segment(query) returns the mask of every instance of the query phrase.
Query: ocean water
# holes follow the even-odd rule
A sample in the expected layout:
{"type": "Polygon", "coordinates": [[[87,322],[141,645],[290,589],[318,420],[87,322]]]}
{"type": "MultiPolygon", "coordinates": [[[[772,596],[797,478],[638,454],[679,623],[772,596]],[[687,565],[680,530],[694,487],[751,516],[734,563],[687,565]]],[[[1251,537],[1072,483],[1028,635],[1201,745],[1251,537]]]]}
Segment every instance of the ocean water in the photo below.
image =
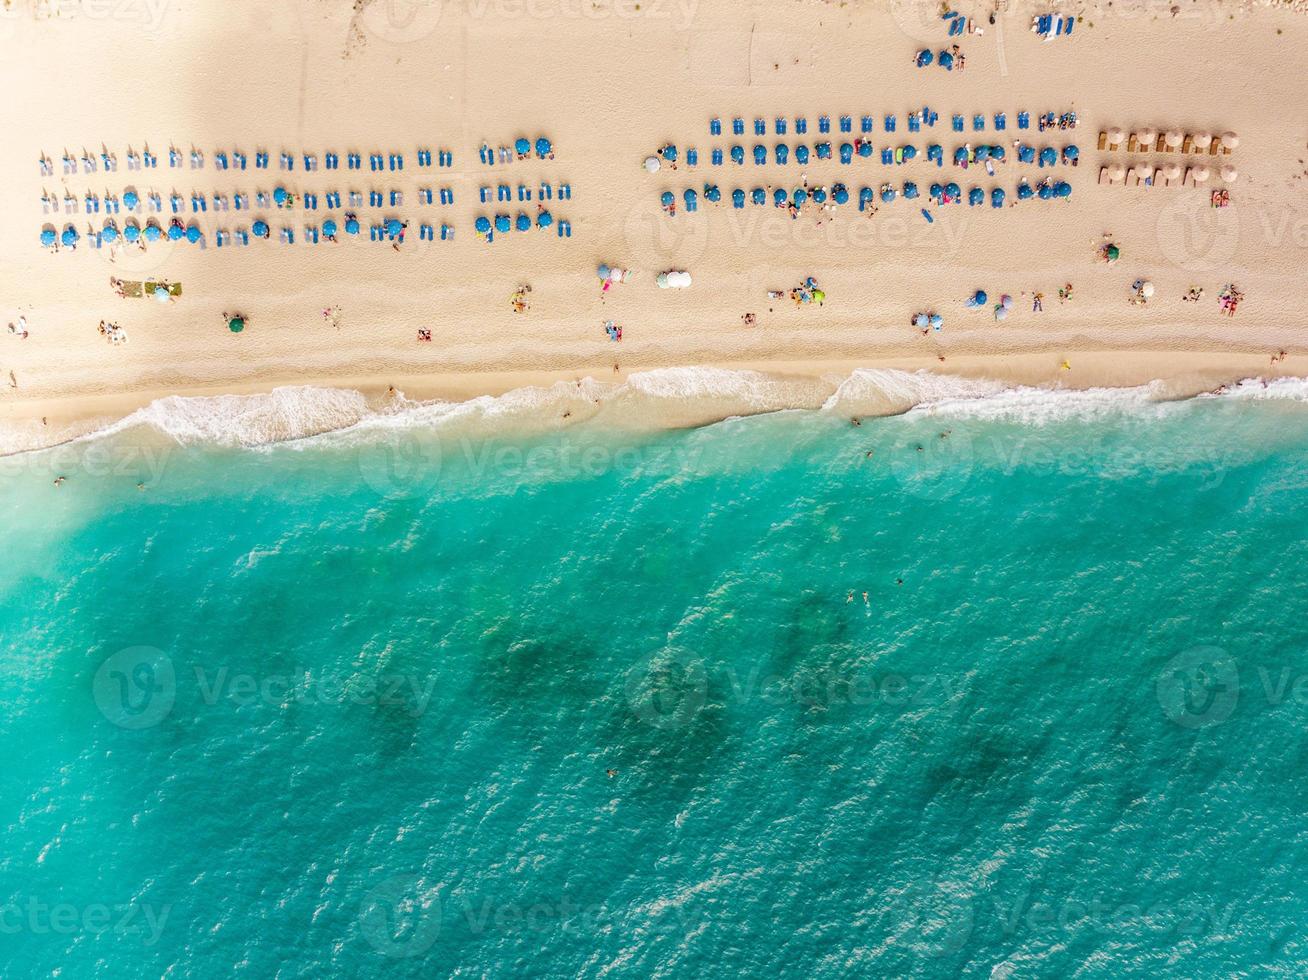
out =
{"type": "Polygon", "coordinates": [[[836,395],[825,409],[771,413],[669,432],[597,419],[562,428],[438,424],[427,414],[364,419],[344,432],[256,447],[215,439],[191,408],[184,438],[154,417],[60,450],[0,460],[0,686],[5,763],[0,770],[0,975],[7,977],[473,977],[926,976],[1031,977],[1303,975],[1308,966],[1308,543],[1308,385],[1289,382],[1167,403],[1150,390],[1074,393],[954,389],[904,414],[852,423],[836,395]]]}

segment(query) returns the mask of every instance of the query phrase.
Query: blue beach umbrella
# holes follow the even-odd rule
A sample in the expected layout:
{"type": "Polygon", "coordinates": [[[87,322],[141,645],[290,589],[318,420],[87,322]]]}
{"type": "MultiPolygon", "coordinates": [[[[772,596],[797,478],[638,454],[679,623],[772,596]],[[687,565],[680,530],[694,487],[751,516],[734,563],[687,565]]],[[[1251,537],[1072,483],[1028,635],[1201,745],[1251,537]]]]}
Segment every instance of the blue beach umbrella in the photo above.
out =
{"type": "Polygon", "coordinates": [[[677,159],[678,153],[676,146],[672,144],[668,144],[660,149],[659,154],[670,163],[675,163],[677,159]]]}
{"type": "Polygon", "coordinates": [[[941,162],[943,159],[943,150],[940,144],[933,144],[928,145],[926,157],[929,162],[941,162]]]}
{"type": "Polygon", "coordinates": [[[955,164],[962,164],[968,160],[968,152],[966,148],[961,146],[955,149],[953,158],[955,164]]]}
{"type": "Polygon", "coordinates": [[[687,210],[694,208],[697,204],[698,196],[695,190],[688,188],[683,192],[683,197],[687,210]]]}
{"type": "Polygon", "coordinates": [[[745,203],[745,193],[743,189],[737,188],[732,190],[732,202],[733,208],[739,209],[744,207],[745,203]]]}
{"type": "Polygon", "coordinates": [[[773,202],[776,207],[784,207],[788,201],[788,196],[786,191],[781,188],[777,188],[773,193],[773,202]]]}
{"type": "Polygon", "coordinates": [[[545,228],[550,227],[553,223],[552,214],[548,211],[542,211],[537,215],[536,223],[538,228],[545,228]]]}
{"type": "Polygon", "coordinates": [[[933,328],[938,329],[943,325],[943,318],[941,314],[929,314],[928,321],[929,325],[933,328]]]}
{"type": "Polygon", "coordinates": [[[851,162],[853,157],[853,147],[851,143],[845,142],[839,146],[839,159],[842,164],[847,164],[851,162]]]}
{"type": "Polygon", "coordinates": [[[711,202],[715,203],[720,201],[721,195],[719,187],[715,184],[705,184],[703,192],[706,199],[711,202]]]}
{"type": "Polygon", "coordinates": [[[916,199],[919,195],[919,189],[915,182],[909,181],[904,183],[903,188],[903,194],[906,199],[916,199]]]}
{"type": "Polygon", "coordinates": [[[751,192],[751,203],[755,205],[766,205],[766,192],[764,188],[760,187],[754,187],[751,192]]]}
{"type": "Polygon", "coordinates": [[[801,144],[795,147],[796,162],[800,165],[806,165],[809,163],[810,153],[808,146],[801,144]]]}
{"type": "Polygon", "coordinates": [[[929,323],[929,318],[927,314],[923,313],[917,313],[913,319],[913,324],[915,327],[924,328],[928,327],[929,323]]]}
{"type": "Polygon", "coordinates": [[[125,206],[129,209],[135,209],[139,203],[139,198],[136,192],[130,190],[125,192],[122,199],[125,206]]]}
{"type": "Polygon", "coordinates": [[[496,232],[507,233],[511,230],[511,218],[507,215],[496,215],[494,224],[496,232]]]}
{"type": "Polygon", "coordinates": [[[61,238],[62,244],[68,247],[74,246],[80,238],[80,235],[72,225],[68,225],[62,233],[61,238]]]}
{"type": "Polygon", "coordinates": [[[827,191],[823,188],[819,187],[814,189],[812,193],[812,197],[815,203],[820,204],[825,203],[828,197],[827,191]]]}
{"type": "Polygon", "coordinates": [[[350,235],[357,235],[360,233],[361,227],[357,218],[351,217],[346,219],[345,228],[346,233],[350,235]]]}
{"type": "Polygon", "coordinates": [[[896,196],[896,191],[891,187],[887,186],[887,187],[882,188],[880,195],[882,202],[887,203],[892,202],[896,196]]]}
{"type": "Polygon", "coordinates": [[[925,67],[931,65],[934,59],[933,52],[928,49],[923,49],[918,52],[915,60],[918,67],[925,67]]]}
{"type": "Polygon", "coordinates": [[[117,240],[119,234],[117,229],[110,222],[106,221],[101,234],[103,242],[111,243],[117,240]]]}
{"type": "Polygon", "coordinates": [[[915,145],[907,144],[901,147],[902,159],[906,161],[914,159],[917,155],[917,149],[915,145]]]}
{"type": "Polygon", "coordinates": [[[730,158],[734,164],[743,165],[744,161],[744,150],[742,146],[738,145],[733,145],[730,150],[730,158]]]}
{"type": "Polygon", "coordinates": [[[549,139],[542,137],[536,140],[535,147],[536,153],[539,157],[544,158],[548,156],[552,150],[552,145],[549,139]]]}
{"type": "Polygon", "coordinates": [[[997,187],[992,189],[991,194],[991,203],[993,208],[1000,208],[1004,206],[1006,196],[1003,189],[997,187]]]}
{"type": "Polygon", "coordinates": [[[275,203],[280,206],[286,203],[288,195],[286,190],[282,187],[276,187],[273,193],[273,198],[275,203]]]}
{"type": "Polygon", "coordinates": [[[337,235],[338,227],[336,220],[328,218],[330,219],[325,220],[322,226],[322,233],[326,236],[331,237],[337,235]]]}
{"type": "Polygon", "coordinates": [[[977,290],[972,297],[968,299],[965,305],[969,307],[975,307],[984,306],[987,302],[988,298],[986,293],[982,290],[977,290]]]}
{"type": "Polygon", "coordinates": [[[531,142],[526,138],[520,137],[515,140],[515,150],[518,155],[525,155],[529,153],[531,149],[531,142]]]}
{"type": "Polygon", "coordinates": [[[960,198],[961,194],[961,190],[958,184],[954,182],[950,182],[945,186],[945,191],[948,196],[954,199],[960,198]]]}
{"type": "Polygon", "coordinates": [[[765,165],[767,161],[767,152],[766,148],[760,144],[753,147],[753,157],[755,165],[765,165]]]}
{"type": "Polygon", "coordinates": [[[941,51],[938,58],[939,65],[947,71],[951,71],[954,64],[954,57],[949,51],[941,51]]]}
{"type": "Polygon", "coordinates": [[[1046,147],[1040,150],[1039,159],[1039,166],[1051,166],[1055,164],[1057,160],[1057,153],[1053,147],[1046,147]]]}
{"type": "Polygon", "coordinates": [[[974,187],[969,190],[968,197],[969,206],[980,206],[984,201],[984,193],[982,189],[978,187],[974,187]]]}
{"type": "Polygon", "coordinates": [[[944,192],[943,186],[939,182],[930,184],[929,193],[929,197],[930,197],[938,202],[944,192]]]}
{"type": "Polygon", "coordinates": [[[859,194],[859,209],[862,210],[874,201],[874,191],[869,187],[861,187],[859,194]]]}
{"type": "Polygon", "coordinates": [[[983,162],[989,159],[991,155],[991,148],[987,145],[982,145],[977,147],[974,154],[975,158],[978,162],[983,162]]]}
{"type": "Polygon", "coordinates": [[[1036,152],[1034,147],[1027,145],[1021,145],[1018,150],[1018,158],[1020,163],[1031,163],[1035,161],[1036,152]]]}
{"type": "Polygon", "coordinates": [[[522,232],[528,231],[533,226],[530,218],[527,214],[521,213],[516,218],[515,226],[517,231],[522,232]]]}
{"type": "Polygon", "coordinates": [[[832,199],[838,205],[842,205],[847,203],[849,199],[849,193],[847,187],[842,183],[838,183],[833,186],[832,193],[832,199]]]}
{"type": "Polygon", "coordinates": [[[195,224],[191,224],[185,231],[185,236],[188,241],[192,243],[195,243],[199,241],[201,237],[200,229],[195,224]]]}
{"type": "Polygon", "coordinates": [[[1005,160],[1005,151],[1003,146],[999,145],[993,145],[989,147],[991,157],[996,160],[1001,161],[1005,160]]]}
{"type": "Polygon", "coordinates": [[[395,218],[391,218],[386,221],[385,226],[386,234],[391,238],[398,238],[403,230],[403,226],[399,219],[395,218]]]}
{"type": "Polygon", "coordinates": [[[860,157],[871,157],[873,153],[873,147],[871,141],[863,141],[858,144],[857,152],[860,157]]]}
{"type": "Polygon", "coordinates": [[[793,191],[792,200],[795,206],[800,207],[807,201],[808,195],[806,190],[802,188],[797,188],[793,191]]]}
{"type": "MultiPolygon", "coordinates": [[[[268,237],[269,233],[269,227],[266,222],[260,219],[255,221],[252,226],[252,233],[259,237],[268,237]]],[[[352,233],[357,233],[357,219],[354,223],[356,226],[356,231],[352,233]]],[[[172,237],[170,230],[170,237],[172,237]]]]}
{"type": "MultiPolygon", "coordinates": [[[[179,224],[174,223],[169,226],[167,233],[168,240],[177,241],[183,238],[185,233],[183,227],[179,224]]],[[[261,234],[258,229],[262,222],[256,222],[255,227],[255,235],[261,234]]],[[[266,229],[266,225],[262,226],[266,229]]]]}
{"type": "Polygon", "coordinates": [[[146,225],[143,231],[143,235],[147,241],[158,241],[162,236],[162,232],[158,225],[152,222],[146,225]]]}
{"type": "Polygon", "coordinates": [[[675,195],[670,191],[663,191],[660,198],[662,207],[667,208],[671,206],[675,203],[675,195]]]}
{"type": "Polygon", "coordinates": [[[475,231],[480,234],[485,234],[491,232],[491,223],[488,217],[480,216],[475,220],[475,231]]]}
{"type": "Polygon", "coordinates": [[[1072,187],[1067,181],[1059,181],[1054,187],[1054,194],[1060,198],[1065,198],[1070,196],[1072,192],[1072,187]]]}
{"type": "Polygon", "coordinates": [[[1037,195],[1041,200],[1050,200],[1053,196],[1053,187],[1046,182],[1039,184],[1037,195]]]}
{"type": "Polygon", "coordinates": [[[1017,196],[1019,200],[1025,200],[1033,197],[1033,190],[1027,181],[1024,179],[1017,185],[1017,196]]]}
{"type": "Polygon", "coordinates": [[[123,231],[123,237],[129,243],[134,243],[138,241],[140,237],[140,229],[137,225],[129,223],[125,227],[123,231]]]}
{"type": "Polygon", "coordinates": [[[1064,156],[1067,160],[1074,161],[1079,158],[1079,148],[1075,145],[1069,145],[1065,147],[1063,152],[1064,156]]]}
{"type": "Polygon", "coordinates": [[[47,247],[52,247],[55,243],[57,239],[56,233],[53,228],[42,229],[40,236],[40,241],[42,246],[47,247]]]}
{"type": "Polygon", "coordinates": [[[608,282],[612,271],[610,266],[606,263],[600,263],[597,268],[597,275],[601,282],[608,282]]]}

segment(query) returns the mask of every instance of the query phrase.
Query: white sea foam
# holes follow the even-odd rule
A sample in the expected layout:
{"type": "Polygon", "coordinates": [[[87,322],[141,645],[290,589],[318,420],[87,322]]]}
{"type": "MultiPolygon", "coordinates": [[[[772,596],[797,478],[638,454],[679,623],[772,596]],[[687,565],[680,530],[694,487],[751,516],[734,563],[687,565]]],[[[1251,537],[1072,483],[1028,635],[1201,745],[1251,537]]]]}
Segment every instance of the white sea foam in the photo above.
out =
{"type": "MultiPolygon", "coordinates": [[[[1162,382],[1128,388],[1065,389],[1018,386],[925,371],[858,369],[845,378],[795,378],[727,368],[687,367],[635,372],[623,383],[583,380],[520,388],[495,396],[481,396],[463,401],[418,401],[399,396],[373,404],[359,391],[305,386],[279,388],[260,394],[162,398],[119,421],[77,437],[78,442],[144,428],[183,445],[208,444],[231,447],[256,447],[289,442],[307,445],[323,439],[364,439],[399,429],[432,429],[459,425],[482,432],[523,432],[595,418],[625,425],[680,426],[792,408],[817,409],[834,414],[887,415],[907,412],[1006,421],[1032,425],[1126,413],[1141,414],[1164,411],[1179,395],[1162,382]]],[[[1308,401],[1308,378],[1250,379],[1199,397],[1308,401]]]]}

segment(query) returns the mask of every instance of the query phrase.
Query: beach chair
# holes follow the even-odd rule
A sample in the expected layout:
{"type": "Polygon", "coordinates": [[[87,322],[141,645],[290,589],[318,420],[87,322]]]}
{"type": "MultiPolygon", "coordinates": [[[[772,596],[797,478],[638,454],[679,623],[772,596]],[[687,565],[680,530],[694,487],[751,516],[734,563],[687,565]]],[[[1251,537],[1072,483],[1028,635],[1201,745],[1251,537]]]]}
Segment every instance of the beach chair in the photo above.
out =
{"type": "Polygon", "coordinates": [[[77,170],[76,160],[65,151],[62,159],[63,169],[63,173],[66,175],[76,174],[77,170]]]}
{"type": "Polygon", "coordinates": [[[434,240],[434,232],[432,226],[426,223],[421,223],[418,229],[419,241],[430,241],[434,240]]]}
{"type": "Polygon", "coordinates": [[[753,154],[754,164],[757,166],[765,165],[767,161],[767,154],[766,147],[759,145],[755,145],[753,149],[753,154]]]}
{"type": "Polygon", "coordinates": [[[479,149],[479,160],[484,165],[494,165],[494,160],[493,152],[487,144],[483,143],[479,149]]]}
{"type": "Polygon", "coordinates": [[[248,195],[238,191],[233,194],[233,201],[234,211],[249,210],[249,202],[248,195]]]}
{"type": "Polygon", "coordinates": [[[153,190],[147,193],[146,197],[148,208],[151,212],[158,213],[162,211],[162,199],[160,194],[153,190]]]}
{"type": "Polygon", "coordinates": [[[218,192],[214,192],[213,199],[215,211],[229,211],[229,201],[227,196],[218,192]]]}
{"type": "Polygon", "coordinates": [[[993,117],[994,127],[995,131],[1006,131],[1006,113],[1002,112],[996,112],[993,117]]]}
{"type": "Polygon", "coordinates": [[[1029,128],[1030,122],[1029,113],[1025,111],[1019,111],[1017,118],[1018,129],[1024,130],[1029,128]]]}
{"type": "Polygon", "coordinates": [[[288,227],[283,227],[280,232],[280,239],[283,244],[293,244],[295,239],[292,229],[288,227]]]}
{"type": "Polygon", "coordinates": [[[246,170],[248,161],[246,154],[240,151],[233,151],[232,158],[233,162],[239,170],[246,170]]]}
{"type": "Polygon", "coordinates": [[[732,123],[732,133],[737,136],[744,135],[745,130],[743,117],[734,117],[732,123]]]}
{"type": "Polygon", "coordinates": [[[869,134],[873,132],[874,128],[874,120],[872,116],[868,115],[862,115],[860,121],[860,131],[864,134],[869,134]]]}
{"type": "Polygon", "coordinates": [[[382,207],[384,204],[384,197],[381,191],[374,189],[369,189],[369,207],[382,207]]]}
{"type": "Polygon", "coordinates": [[[1107,150],[1108,134],[1106,131],[1101,131],[1099,135],[1098,144],[1098,150],[1103,151],[1107,150]]]}
{"type": "Polygon", "coordinates": [[[897,125],[897,120],[896,116],[892,114],[888,114],[883,117],[884,131],[887,133],[892,133],[896,131],[897,125]]]}
{"type": "Polygon", "coordinates": [[[305,210],[317,210],[318,206],[318,194],[311,192],[305,192],[302,196],[302,203],[305,210]]]}
{"type": "Polygon", "coordinates": [[[559,184],[558,189],[558,198],[561,200],[570,200],[572,195],[570,183],[564,182],[559,184]]]}
{"type": "Polygon", "coordinates": [[[908,115],[907,119],[908,131],[911,133],[920,133],[922,118],[919,112],[913,112],[908,115]]]}
{"type": "Polygon", "coordinates": [[[479,200],[481,204],[490,203],[493,199],[493,192],[491,187],[487,185],[482,185],[479,189],[479,200]]]}
{"type": "Polygon", "coordinates": [[[766,123],[764,119],[760,118],[756,118],[754,121],[754,134],[757,136],[761,136],[766,135],[766,123]]]}
{"type": "Polygon", "coordinates": [[[391,171],[404,171],[404,157],[402,153],[392,153],[389,159],[391,171]]]}
{"type": "Polygon", "coordinates": [[[190,167],[194,170],[204,168],[204,156],[200,150],[193,148],[190,152],[190,167]]]}
{"type": "Polygon", "coordinates": [[[724,159],[722,150],[719,148],[714,148],[711,152],[711,164],[714,166],[719,166],[723,165],[724,159]]]}
{"type": "MultiPolygon", "coordinates": [[[[420,187],[418,190],[418,200],[420,205],[433,205],[433,193],[431,189],[426,187],[420,187]]],[[[484,196],[483,201],[484,204],[484,196]]]]}
{"type": "Polygon", "coordinates": [[[556,224],[558,237],[562,238],[565,237],[570,238],[572,235],[572,230],[570,221],[566,220],[559,220],[556,224]]]}
{"type": "Polygon", "coordinates": [[[237,229],[235,233],[235,240],[240,246],[244,247],[249,245],[249,232],[245,229],[237,229]]]}
{"type": "Polygon", "coordinates": [[[111,193],[104,194],[104,209],[106,213],[118,214],[120,211],[120,205],[118,196],[111,193]]]}
{"type": "Polygon", "coordinates": [[[553,196],[551,185],[547,182],[543,182],[539,185],[538,192],[538,200],[551,200],[553,196]]]}
{"type": "Polygon", "coordinates": [[[417,151],[417,165],[420,167],[431,167],[431,154],[430,149],[420,148],[417,151]]]}
{"type": "Polygon", "coordinates": [[[224,171],[229,168],[229,163],[227,154],[223,151],[219,150],[214,152],[214,159],[216,170],[224,171]]]}
{"type": "Polygon", "coordinates": [[[294,157],[289,153],[284,151],[279,154],[279,166],[282,171],[293,171],[294,167],[294,157]]]}
{"type": "Polygon", "coordinates": [[[356,190],[349,190],[347,198],[351,208],[357,208],[362,206],[363,202],[362,194],[356,190]]]}
{"type": "Polygon", "coordinates": [[[688,167],[696,167],[698,164],[698,156],[697,149],[693,148],[689,148],[686,153],[686,162],[688,167]]]}
{"type": "Polygon", "coordinates": [[[268,169],[270,156],[267,151],[257,151],[256,152],[255,169],[268,169]]]}
{"type": "Polygon", "coordinates": [[[787,121],[785,117],[776,117],[774,121],[774,135],[785,135],[787,132],[787,121]]]}
{"type": "MultiPolygon", "coordinates": [[[[452,240],[454,237],[455,231],[454,227],[448,224],[442,223],[440,227],[440,240],[443,241],[452,240]]],[[[570,238],[571,231],[569,226],[568,235],[570,238]]]]}
{"type": "Polygon", "coordinates": [[[800,135],[805,135],[807,132],[807,121],[806,117],[796,117],[795,122],[795,132],[800,135]]]}
{"type": "Polygon", "coordinates": [[[318,160],[316,155],[307,153],[302,154],[303,169],[307,172],[314,172],[318,170],[318,160]]]}
{"type": "Polygon", "coordinates": [[[302,226],[302,233],[306,244],[319,244],[319,232],[317,226],[309,225],[302,226]]]}
{"type": "Polygon", "coordinates": [[[965,121],[963,115],[955,113],[952,117],[951,124],[953,132],[964,132],[965,126],[965,121]]]}
{"type": "Polygon", "coordinates": [[[1139,183],[1139,179],[1136,168],[1132,167],[1127,169],[1125,180],[1125,184],[1128,186],[1135,186],[1139,183]]]}
{"type": "Polygon", "coordinates": [[[974,115],[972,121],[972,127],[973,131],[983,131],[985,127],[985,116],[979,113],[974,115]]]}
{"type": "MultiPolygon", "coordinates": [[[[454,204],[455,199],[453,189],[449,187],[441,187],[439,195],[440,204],[444,206],[454,204]]],[[[531,197],[529,193],[528,199],[531,197]]]]}
{"type": "Polygon", "coordinates": [[[1191,153],[1194,149],[1191,134],[1186,134],[1183,140],[1181,148],[1181,152],[1185,154],[1191,153]]]}
{"type": "Polygon", "coordinates": [[[389,203],[390,207],[401,207],[403,204],[403,192],[398,189],[391,189],[388,195],[389,203]]]}
{"type": "Polygon", "coordinates": [[[818,130],[820,134],[828,134],[830,131],[830,118],[826,115],[821,115],[818,119],[818,130]]]}
{"type": "Polygon", "coordinates": [[[531,198],[531,190],[521,183],[517,187],[517,198],[519,202],[529,201],[531,198]]]}
{"type": "Polygon", "coordinates": [[[215,230],[215,241],[216,247],[221,248],[229,244],[230,240],[230,233],[225,229],[219,229],[215,230]]]}
{"type": "Polygon", "coordinates": [[[510,202],[512,199],[512,193],[511,186],[507,184],[499,184],[496,191],[497,201],[504,202],[510,202]]]}
{"type": "Polygon", "coordinates": [[[326,206],[330,209],[339,209],[341,206],[340,192],[334,190],[326,192],[326,206]]]}
{"type": "Polygon", "coordinates": [[[720,118],[715,117],[710,120],[709,129],[710,135],[715,136],[721,135],[721,122],[720,118]]]}
{"type": "Polygon", "coordinates": [[[175,147],[170,146],[168,152],[169,165],[171,169],[175,169],[180,168],[182,159],[180,151],[175,147]]]}
{"type": "Polygon", "coordinates": [[[362,165],[362,156],[357,152],[347,152],[347,169],[352,170],[360,170],[362,165]]]}
{"type": "Polygon", "coordinates": [[[453,156],[451,151],[442,149],[438,151],[438,166],[444,168],[451,168],[453,164],[453,156]]]}
{"type": "Polygon", "coordinates": [[[847,114],[841,114],[838,119],[839,131],[842,133],[852,133],[852,117],[847,114]]]}
{"type": "Polygon", "coordinates": [[[158,159],[156,155],[150,152],[148,148],[143,148],[142,155],[142,160],[145,167],[153,169],[158,168],[158,159]]]}
{"type": "Polygon", "coordinates": [[[881,149],[881,163],[884,165],[891,165],[894,161],[894,151],[889,147],[881,149]]]}

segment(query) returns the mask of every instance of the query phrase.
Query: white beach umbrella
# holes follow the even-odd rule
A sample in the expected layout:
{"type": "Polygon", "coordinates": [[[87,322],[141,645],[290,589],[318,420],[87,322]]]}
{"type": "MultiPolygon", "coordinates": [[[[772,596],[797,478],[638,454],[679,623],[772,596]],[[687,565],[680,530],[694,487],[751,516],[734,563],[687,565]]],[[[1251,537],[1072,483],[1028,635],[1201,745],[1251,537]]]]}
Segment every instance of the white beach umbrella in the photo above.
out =
{"type": "Polygon", "coordinates": [[[650,156],[645,159],[643,166],[646,171],[652,173],[657,172],[661,166],[659,159],[655,156],[650,156]]]}
{"type": "Polygon", "coordinates": [[[1124,130],[1119,127],[1112,127],[1107,131],[1108,141],[1113,144],[1121,143],[1125,136],[1124,130]]]}
{"type": "Polygon", "coordinates": [[[1211,145],[1214,137],[1210,134],[1205,132],[1201,132],[1192,135],[1191,141],[1193,146],[1197,148],[1206,148],[1211,145]]]}
{"type": "Polygon", "coordinates": [[[1169,163],[1164,165],[1162,169],[1164,178],[1169,181],[1177,179],[1181,176],[1181,167],[1175,163],[1169,163]]]}
{"type": "Polygon", "coordinates": [[[1227,183],[1232,183],[1236,181],[1238,176],[1238,172],[1235,167],[1228,165],[1221,168],[1220,174],[1223,181],[1227,183]]]}
{"type": "Polygon", "coordinates": [[[1205,182],[1210,178],[1211,174],[1208,167],[1204,166],[1198,166],[1193,169],[1191,173],[1193,180],[1197,183],[1205,182]]]}
{"type": "Polygon", "coordinates": [[[661,289],[665,289],[669,287],[669,274],[666,272],[661,272],[656,278],[656,285],[661,289]]]}
{"type": "Polygon", "coordinates": [[[1150,298],[1154,295],[1155,289],[1154,284],[1150,281],[1145,281],[1140,288],[1140,294],[1146,298],[1150,298]]]}
{"type": "Polygon", "coordinates": [[[1158,134],[1155,130],[1146,128],[1137,134],[1137,141],[1144,147],[1152,147],[1156,141],[1158,134]]]}
{"type": "Polygon", "coordinates": [[[1178,147],[1182,144],[1184,137],[1180,131],[1172,130],[1166,132],[1164,139],[1167,146],[1174,148],[1178,147]]]}
{"type": "Polygon", "coordinates": [[[1220,140],[1222,146],[1231,149],[1239,147],[1239,137],[1233,132],[1226,132],[1221,135],[1220,140]]]}
{"type": "Polygon", "coordinates": [[[1123,165],[1115,163],[1109,166],[1108,173],[1111,180],[1115,181],[1123,179],[1125,175],[1125,169],[1123,165]]]}

